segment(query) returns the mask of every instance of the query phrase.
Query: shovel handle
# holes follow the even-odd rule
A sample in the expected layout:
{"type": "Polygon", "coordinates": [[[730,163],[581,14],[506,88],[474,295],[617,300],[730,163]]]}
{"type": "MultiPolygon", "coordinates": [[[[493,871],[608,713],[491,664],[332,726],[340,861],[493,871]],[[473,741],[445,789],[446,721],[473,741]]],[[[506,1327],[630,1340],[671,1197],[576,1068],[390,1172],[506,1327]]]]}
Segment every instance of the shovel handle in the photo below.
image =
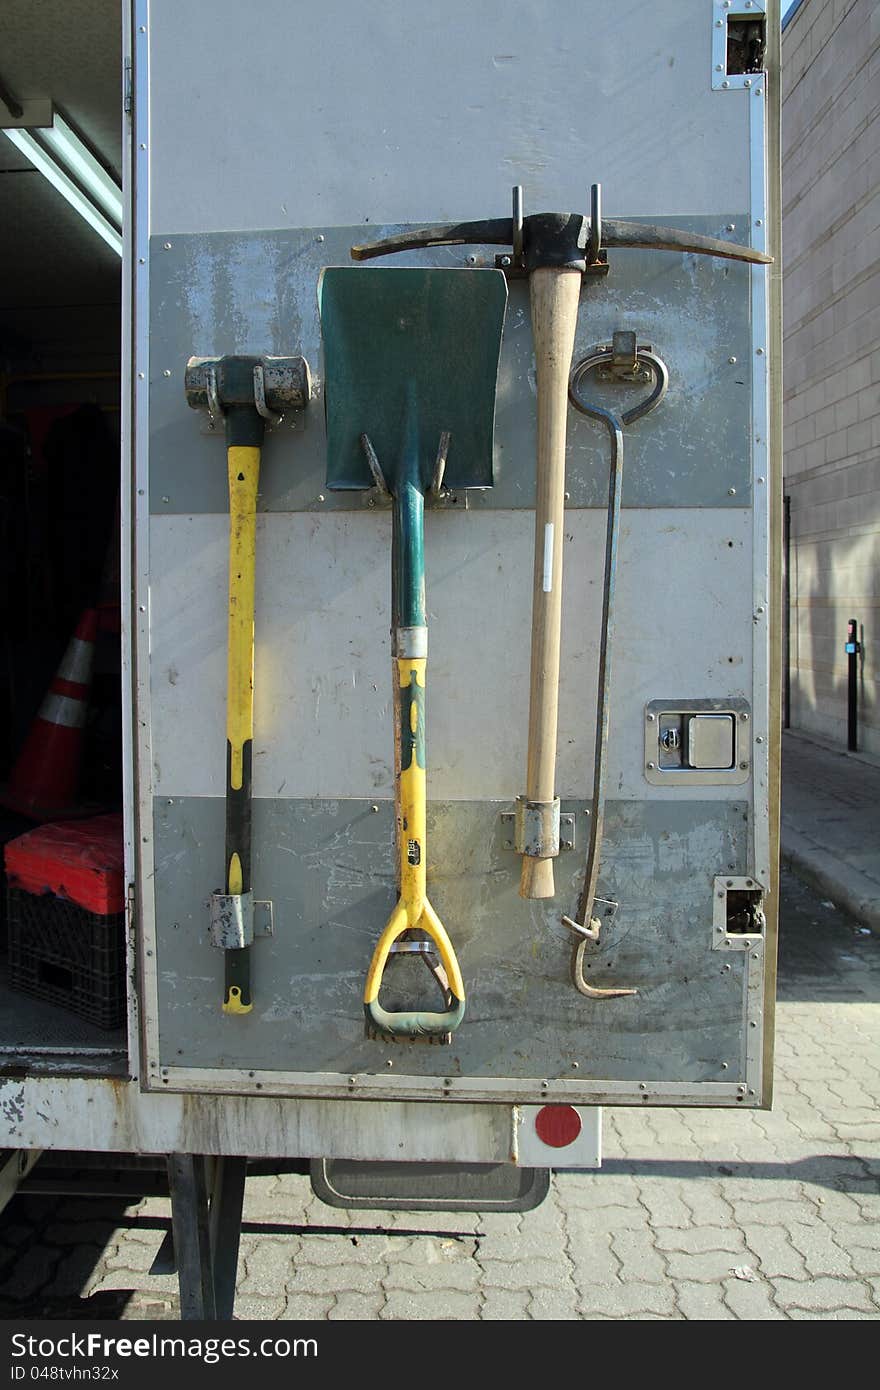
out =
{"type": "MultiPolygon", "coordinates": [[[[582,279],[580,270],[537,268],[529,276],[531,311],[537,378],[537,456],[530,693],[526,793],[526,802],[551,803],[555,796],[555,780],[561,621],[564,497],[568,387],[582,279]]],[[[523,854],[519,895],[530,900],[554,896],[553,857],[523,854]]]]}
{"type": "Polygon", "coordinates": [[[388,1036],[409,1038],[442,1036],[452,1033],[461,1023],[465,1010],[464,986],[459,965],[451,941],[429,901],[424,898],[421,915],[415,920],[403,899],[399,900],[376,946],[367,976],[364,995],[364,1009],[367,1022],[378,1032],[388,1036]],[[447,978],[449,1002],[446,1011],[387,1011],[377,1002],[384,972],[394,942],[411,927],[425,931],[434,942],[447,978]]]}

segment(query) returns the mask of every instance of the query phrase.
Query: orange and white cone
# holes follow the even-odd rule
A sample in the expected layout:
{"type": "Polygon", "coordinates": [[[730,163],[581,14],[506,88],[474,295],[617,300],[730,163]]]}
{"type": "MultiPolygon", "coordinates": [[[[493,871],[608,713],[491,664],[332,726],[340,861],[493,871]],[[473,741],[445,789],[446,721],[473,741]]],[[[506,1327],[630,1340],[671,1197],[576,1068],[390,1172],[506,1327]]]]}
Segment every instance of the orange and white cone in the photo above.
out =
{"type": "Polygon", "coordinates": [[[87,609],[83,613],[31,727],[0,800],[7,807],[35,820],[50,820],[74,811],[82,757],[84,733],[93,668],[98,618],[96,609],[87,609]]]}

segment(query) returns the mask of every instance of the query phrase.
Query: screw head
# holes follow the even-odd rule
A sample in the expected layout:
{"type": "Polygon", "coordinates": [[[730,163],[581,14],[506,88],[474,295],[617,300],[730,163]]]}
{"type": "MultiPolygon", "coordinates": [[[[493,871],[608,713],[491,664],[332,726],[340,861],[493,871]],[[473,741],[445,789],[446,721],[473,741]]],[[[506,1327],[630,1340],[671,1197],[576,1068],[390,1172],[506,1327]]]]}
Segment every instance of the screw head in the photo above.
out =
{"type": "Polygon", "coordinates": [[[654,713],[649,712],[646,717],[648,722],[655,722],[656,717],[654,713]]]}
{"type": "Polygon", "coordinates": [[[736,495],[736,488],[732,487],[728,489],[728,495],[732,497],[736,495]]]}
{"type": "Polygon", "coordinates": [[[655,763],[651,761],[647,763],[647,769],[650,770],[654,770],[655,768],[655,763]]]}
{"type": "Polygon", "coordinates": [[[730,85],[729,81],[725,80],[722,84],[722,88],[727,89],[731,86],[730,85]]]}
{"type": "Polygon", "coordinates": [[[324,234],[318,234],[315,239],[317,244],[322,244],[325,240],[324,234]]]}
{"type": "Polygon", "coordinates": [[[734,356],[730,356],[728,359],[728,364],[733,365],[737,364],[737,358],[734,356]]]}
{"type": "Polygon", "coordinates": [[[163,377],[167,378],[171,378],[172,373],[170,369],[163,369],[163,377]]]}
{"type": "Polygon", "coordinates": [[[168,250],[172,248],[172,243],[170,242],[165,242],[164,245],[164,249],[168,250]]]}

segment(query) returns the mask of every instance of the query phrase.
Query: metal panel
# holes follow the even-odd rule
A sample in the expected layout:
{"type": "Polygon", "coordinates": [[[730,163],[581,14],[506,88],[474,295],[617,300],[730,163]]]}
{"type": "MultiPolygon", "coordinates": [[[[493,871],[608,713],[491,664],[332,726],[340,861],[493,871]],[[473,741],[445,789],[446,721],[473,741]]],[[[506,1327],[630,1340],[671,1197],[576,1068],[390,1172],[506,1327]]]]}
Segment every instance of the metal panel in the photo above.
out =
{"type": "Polygon", "coordinates": [[[449,0],[440,8],[420,0],[387,0],[366,10],[348,0],[326,0],[306,11],[286,0],[261,0],[258,14],[236,0],[215,0],[207,24],[203,6],[193,0],[151,0],[149,29],[155,90],[164,94],[152,111],[153,231],[170,232],[437,220],[505,215],[513,181],[524,181],[530,207],[584,209],[590,180],[606,182],[609,216],[707,213],[745,204],[747,192],[747,111],[740,92],[718,97],[709,84],[712,10],[708,0],[618,0],[611,6],[596,0],[449,0]]]}
{"type": "MultiPolygon", "coordinates": [[[[378,512],[361,515],[267,515],[258,528],[254,779],[256,797],[388,797],[392,782],[390,647],[390,517],[378,512]]],[[[450,510],[426,517],[426,559],[429,623],[428,796],[440,800],[513,798],[520,792],[526,758],[532,515],[526,511],[458,514],[450,510]],[[480,652],[482,699],[473,695],[473,653],[480,652]]],[[[751,695],[750,511],[728,511],[636,511],[623,514],[609,758],[609,783],[622,798],[646,795],[643,749],[644,705],[665,694],[729,701],[751,695]],[[672,556],[687,554],[700,581],[676,582],[672,556]]],[[[155,790],[160,796],[221,796],[224,786],[227,517],[211,516],[153,519],[151,589],[152,764],[155,790]]],[[[593,597],[601,588],[605,518],[598,510],[566,512],[565,642],[561,678],[558,791],[563,798],[587,794],[591,788],[599,618],[593,597]]],[[[740,797],[741,788],[657,789],[650,795],[666,799],[740,797]]],[[[225,470],[225,450],[215,443],[218,469],[225,470]]]]}
{"type": "MultiPolygon", "coordinates": [[[[594,1080],[721,1081],[742,1075],[743,961],[719,961],[712,951],[713,878],[716,873],[745,873],[748,817],[744,802],[609,803],[602,892],[620,905],[607,921],[602,947],[588,963],[591,981],[637,986],[637,998],[596,1003],[580,998],[568,979],[570,940],[558,924],[559,904],[527,903],[517,895],[518,859],[503,849],[502,804],[432,804],[428,832],[435,869],[430,879],[432,901],[452,934],[469,990],[467,1022],[448,1047],[382,1044],[364,1039],[361,998],[364,970],[394,895],[393,820],[390,805],[353,801],[318,802],[258,801],[254,808],[254,891],[275,903],[275,934],[256,942],[253,953],[255,1008],[250,1016],[230,1021],[217,1007],[223,957],[208,943],[208,895],[222,871],[223,800],[200,798],[156,802],[156,835],[160,1065],[173,1085],[176,1068],[276,1070],[290,1079],[291,1092],[320,1078],[328,1087],[347,1085],[349,1074],[378,1074],[389,1094],[408,1093],[411,1077],[431,1078],[440,1092],[446,1077],[475,1079],[490,1094],[496,1077],[519,1078],[518,1099],[540,1099],[540,1080],[561,1079],[572,1092],[594,1080]]],[[[574,854],[559,860],[560,900],[575,897],[580,868],[574,854]]]]}
{"type": "MultiPolygon", "coordinates": [[[[612,253],[609,280],[584,286],[574,359],[628,327],[657,350],[670,368],[670,386],[660,412],[627,431],[623,502],[626,507],[741,507],[749,504],[751,482],[749,460],[751,373],[748,266],[703,256],[624,250],[612,253]]],[[[224,512],[228,506],[221,425],[212,439],[206,417],[195,417],[183,400],[183,368],[190,355],[303,353],[309,362],[320,390],[321,342],[317,308],[317,279],[324,266],[350,266],[349,247],[363,237],[363,227],[347,226],[248,233],[156,236],[151,242],[150,505],[154,514],[224,512]]],[[[534,506],[534,467],[522,465],[534,457],[535,411],[532,348],[526,285],[513,282],[510,294],[499,375],[493,488],[468,492],[467,506],[480,509],[534,506]]],[[[364,510],[364,495],[327,490],[324,415],[318,395],[310,408],[267,430],[259,507],[265,511],[364,510]]],[[[571,507],[605,505],[608,471],[606,434],[601,426],[571,411],[567,479],[571,507]]],[[[722,213],[713,217],[670,217],[663,202],[658,207],[666,221],[698,232],[748,242],[751,231],[747,215],[722,213]]],[[[394,265],[465,267],[475,248],[455,247],[395,257],[394,265]]],[[[615,406],[632,403],[631,392],[612,391],[615,406]]],[[[477,263],[492,264],[491,248],[477,263]]]]}

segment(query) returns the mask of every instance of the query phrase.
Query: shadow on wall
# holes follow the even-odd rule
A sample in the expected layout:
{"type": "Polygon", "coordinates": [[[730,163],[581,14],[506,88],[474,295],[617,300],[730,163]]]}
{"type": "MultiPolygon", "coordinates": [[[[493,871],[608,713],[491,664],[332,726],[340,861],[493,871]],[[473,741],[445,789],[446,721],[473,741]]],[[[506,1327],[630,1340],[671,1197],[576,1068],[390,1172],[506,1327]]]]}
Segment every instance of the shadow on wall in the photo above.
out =
{"type": "Polygon", "coordinates": [[[876,662],[871,645],[873,616],[880,599],[877,589],[880,572],[880,536],[878,532],[815,538],[800,534],[807,507],[797,508],[798,487],[788,486],[792,501],[790,559],[790,720],[792,729],[817,735],[847,748],[849,677],[846,649],[849,620],[856,619],[860,650],[857,656],[857,713],[860,751],[880,753],[876,662]]]}

